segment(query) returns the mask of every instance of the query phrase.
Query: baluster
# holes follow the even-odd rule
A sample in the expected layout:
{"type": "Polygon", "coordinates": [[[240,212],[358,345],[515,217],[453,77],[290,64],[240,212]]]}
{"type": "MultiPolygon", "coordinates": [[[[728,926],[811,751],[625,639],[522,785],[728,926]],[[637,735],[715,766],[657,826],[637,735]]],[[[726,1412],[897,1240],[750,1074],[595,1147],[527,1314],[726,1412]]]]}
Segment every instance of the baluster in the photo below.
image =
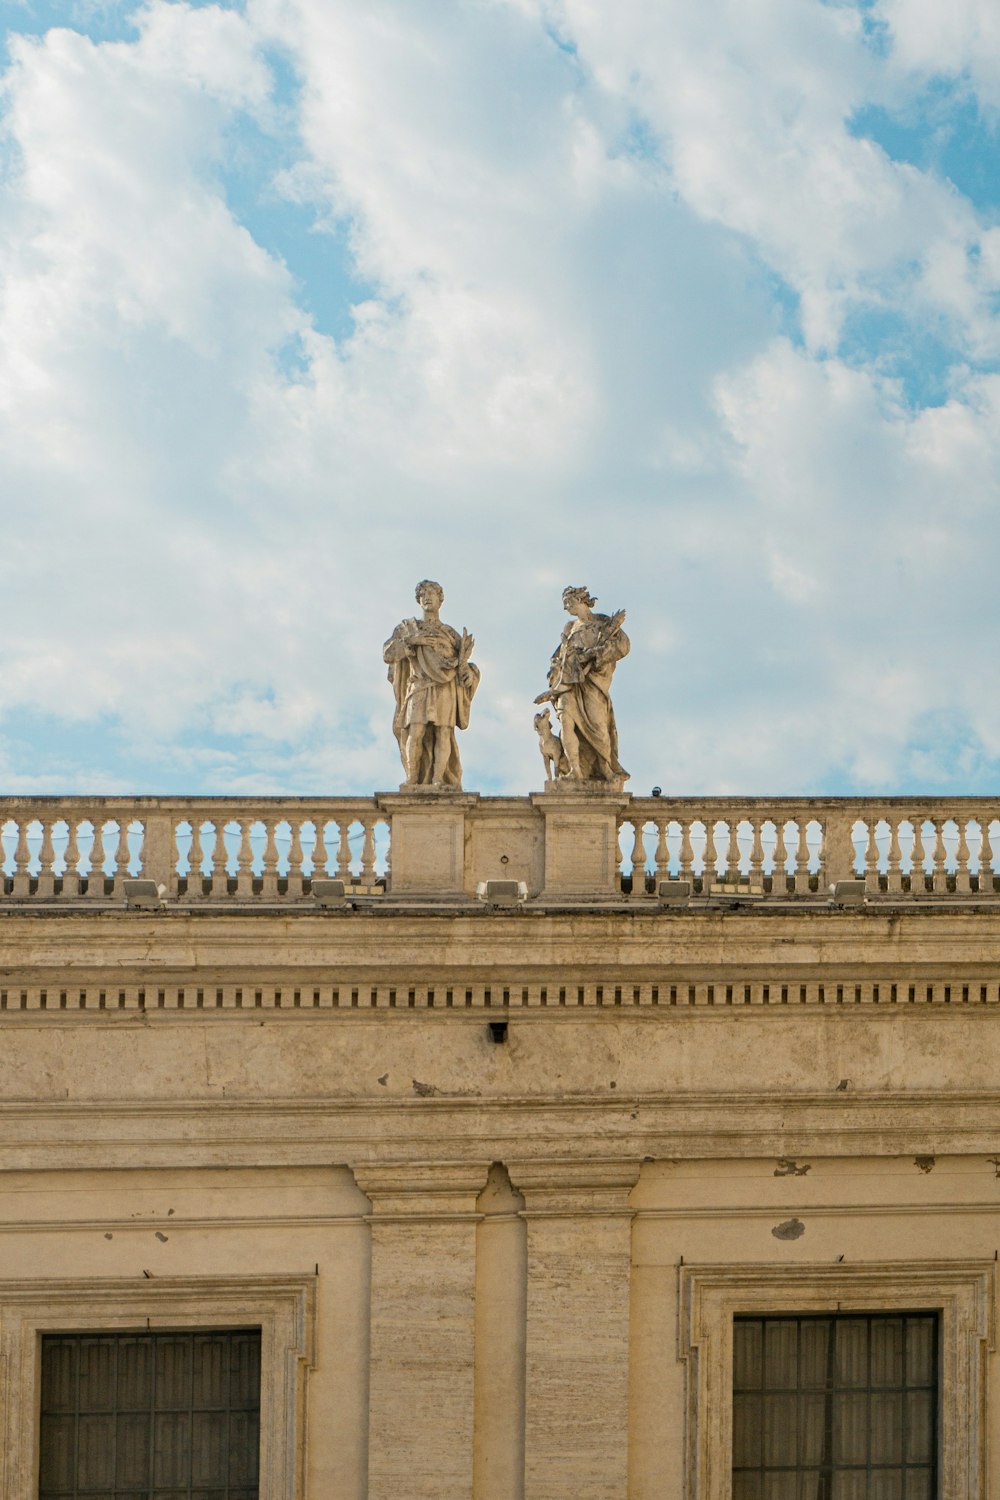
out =
{"type": "Polygon", "coordinates": [[[350,822],[348,817],[345,813],[341,818],[338,824],[339,838],[337,864],[337,877],[349,885],[351,881],[351,852],[349,839],[350,833],[350,822]]]}
{"type": "Polygon", "coordinates": [[[681,841],[679,878],[684,881],[694,882],[694,854],[692,838],[693,817],[681,818],[681,841]]]}
{"type": "Polygon", "coordinates": [[[240,813],[240,841],[237,859],[237,896],[244,899],[253,897],[253,852],[251,834],[253,819],[249,813],[240,813]]]}
{"type": "Polygon", "coordinates": [[[992,895],[994,891],[992,850],[990,824],[990,816],[984,812],[980,818],[981,844],[979,856],[978,889],[980,894],[992,895]]]}
{"type": "Polygon", "coordinates": [[[193,813],[190,818],[191,836],[187,882],[187,898],[192,899],[201,899],[204,895],[204,875],[203,871],[204,853],[201,839],[202,829],[202,820],[198,814],[193,813]]]}
{"type": "Polygon", "coordinates": [[[124,880],[129,878],[130,851],[129,846],[130,819],[125,813],[119,813],[117,818],[118,836],[115,856],[114,889],[115,895],[124,898],[123,884],[124,880]]]}
{"type": "Polygon", "coordinates": [[[932,847],[932,890],[936,892],[947,892],[947,873],[946,850],[944,835],[944,825],[945,819],[938,817],[932,820],[932,824],[934,831],[934,839],[932,847]]]}
{"type": "Polygon", "coordinates": [[[90,816],[93,833],[92,843],[90,852],[86,895],[88,899],[105,899],[105,877],[104,868],[105,858],[103,813],[95,810],[90,816]]]}
{"type": "Polygon", "coordinates": [[[369,888],[374,887],[376,854],[375,847],[375,837],[376,815],[370,815],[363,820],[364,836],[361,870],[361,885],[369,888]]]}
{"type": "Polygon", "coordinates": [[[826,820],[816,818],[815,821],[819,830],[819,842],[816,853],[817,863],[817,888],[819,893],[826,893],[829,882],[828,869],[828,826],[826,820]]]}
{"type": "Polygon", "coordinates": [[[899,894],[902,890],[902,872],[901,867],[902,853],[899,833],[901,821],[899,817],[888,813],[887,818],[890,829],[890,841],[888,855],[887,884],[887,891],[891,894],[899,894]]]}
{"type": "Polygon", "coordinates": [[[971,893],[970,850],[968,842],[968,820],[963,814],[957,814],[955,819],[959,837],[957,853],[957,862],[955,874],[956,888],[956,893],[961,894],[971,893]]]}
{"type": "Polygon", "coordinates": [[[640,815],[633,815],[632,822],[634,841],[631,856],[631,863],[630,872],[632,884],[631,893],[634,898],[645,894],[645,859],[644,836],[644,823],[640,815]]]}
{"type": "Polygon", "coordinates": [[[279,857],[276,837],[278,818],[270,817],[263,820],[266,831],[266,839],[263,863],[262,896],[267,900],[275,900],[278,895],[278,869],[279,857]]]}
{"type": "Polygon", "coordinates": [[[751,886],[761,886],[763,879],[763,868],[764,854],[762,838],[763,828],[763,819],[758,817],[750,820],[752,836],[749,870],[749,875],[751,886]]]}
{"type": "Polygon", "coordinates": [[[657,890],[660,882],[669,879],[669,856],[668,835],[669,819],[656,819],[657,841],[655,853],[655,870],[654,883],[657,890]]]}
{"type": "Polygon", "coordinates": [[[20,816],[18,827],[19,835],[15,855],[15,870],[13,884],[13,895],[17,898],[28,897],[30,889],[30,850],[28,840],[28,830],[31,819],[30,814],[26,812],[20,816]]]}
{"type": "Polygon", "coordinates": [[[910,894],[923,894],[926,889],[924,862],[923,831],[923,819],[915,813],[911,820],[913,832],[913,842],[911,860],[910,883],[910,894]]]}
{"type": "Polygon", "coordinates": [[[37,880],[37,893],[39,897],[52,899],[55,892],[54,882],[55,878],[54,865],[53,828],[55,820],[51,818],[40,819],[42,831],[42,838],[39,859],[39,870],[37,880]]]}
{"type": "Polygon", "coordinates": [[[721,826],[721,838],[717,838],[717,847],[720,857],[721,868],[716,870],[715,880],[725,880],[730,876],[732,863],[732,852],[735,826],[731,814],[727,812],[721,826]]]}
{"type": "Polygon", "coordinates": [[[775,818],[775,839],[774,860],[771,881],[771,895],[787,896],[788,882],[786,866],[788,855],[786,844],[785,822],[783,815],[779,812],[775,818]]]}
{"type": "Polygon", "coordinates": [[[867,852],[868,836],[867,825],[863,823],[865,840],[861,853],[861,866],[860,873],[858,868],[859,858],[858,846],[855,840],[858,818],[854,816],[849,823],[848,845],[850,857],[849,872],[849,879],[865,878],[867,871],[867,852]]]}
{"type": "Polygon", "coordinates": [[[325,834],[326,822],[323,813],[318,813],[314,819],[315,833],[315,841],[312,864],[312,878],[322,878],[326,876],[328,855],[325,843],[325,834]]]}
{"type": "Polygon", "coordinates": [[[702,894],[707,894],[710,889],[712,883],[716,878],[716,868],[717,854],[715,844],[715,818],[710,812],[704,817],[705,839],[705,845],[701,884],[702,894]]]}
{"type": "Polygon", "coordinates": [[[726,826],[729,830],[729,840],[726,845],[726,877],[734,885],[738,885],[742,872],[739,866],[741,859],[739,852],[739,813],[729,813],[729,821],[726,826]]]}
{"type": "MultiPolygon", "coordinates": [[[[14,821],[5,815],[0,815],[0,897],[6,898],[8,894],[7,851],[2,836],[8,825],[14,821]]],[[[11,888],[13,883],[11,877],[11,888]]]]}
{"type": "Polygon", "coordinates": [[[878,863],[879,855],[876,834],[878,821],[877,817],[869,817],[863,820],[866,834],[866,841],[862,854],[862,874],[867,889],[877,892],[880,886],[878,863]]]}
{"type": "Polygon", "coordinates": [[[165,882],[171,897],[176,898],[180,892],[180,821],[175,822],[171,819],[166,840],[168,867],[168,872],[165,882]]]}
{"type": "Polygon", "coordinates": [[[291,833],[287,879],[287,893],[290,898],[303,895],[303,868],[304,857],[301,838],[302,830],[302,818],[289,819],[291,833]]]}
{"type": "Polygon", "coordinates": [[[800,813],[796,819],[797,836],[795,845],[793,882],[795,894],[809,893],[810,887],[809,878],[808,813],[800,813]]]}
{"type": "Polygon", "coordinates": [[[62,893],[64,897],[78,897],[80,889],[80,875],[78,867],[80,860],[80,853],[78,839],[79,820],[71,815],[67,815],[67,846],[65,856],[65,867],[62,878],[62,893]]]}
{"type": "Polygon", "coordinates": [[[216,814],[214,825],[214,840],[212,853],[210,883],[211,894],[215,897],[226,896],[228,892],[228,855],[225,839],[225,831],[228,820],[225,814],[216,814]]]}

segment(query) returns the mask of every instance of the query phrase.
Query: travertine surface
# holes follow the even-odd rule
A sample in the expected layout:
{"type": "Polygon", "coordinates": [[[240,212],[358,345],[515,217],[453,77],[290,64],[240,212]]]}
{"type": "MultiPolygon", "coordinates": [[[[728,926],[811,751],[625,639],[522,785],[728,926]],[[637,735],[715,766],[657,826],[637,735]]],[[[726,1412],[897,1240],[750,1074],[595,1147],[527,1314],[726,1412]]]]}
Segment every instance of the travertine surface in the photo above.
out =
{"type": "MultiPolygon", "coordinates": [[[[707,1266],[758,1286],[839,1266],[836,1300],[906,1284],[921,1269],[921,1289],[954,1322],[951,1284],[968,1284],[954,1356],[987,1393],[965,1411],[967,1437],[986,1467],[974,1482],[941,1481],[946,1500],[1000,1500],[988,1459],[1000,1439],[991,1270],[1000,1233],[1000,901],[934,899],[844,910],[811,899],[742,907],[663,908],[592,896],[491,913],[460,898],[469,864],[519,847],[540,888],[571,880],[568,792],[468,815],[456,792],[432,817],[421,800],[399,796],[403,885],[433,857],[451,888],[360,910],[169,908],[156,914],[9,903],[0,910],[0,1327],[13,1291],[77,1279],[82,1296],[107,1279],[195,1284],[233,1275],[316,1278],[316,1330],[295,1439],[306,1445],[298,1494],[313,1500],[709,1500],[697,1461],[698,1330],[685,1323],[681,1270],[707,1266]]],[[[578,860],[596,885],[608,850],[598,842],[578,860]]],[[[587,826],[614,827],[615,810],[598,804],[587,826]]]]}

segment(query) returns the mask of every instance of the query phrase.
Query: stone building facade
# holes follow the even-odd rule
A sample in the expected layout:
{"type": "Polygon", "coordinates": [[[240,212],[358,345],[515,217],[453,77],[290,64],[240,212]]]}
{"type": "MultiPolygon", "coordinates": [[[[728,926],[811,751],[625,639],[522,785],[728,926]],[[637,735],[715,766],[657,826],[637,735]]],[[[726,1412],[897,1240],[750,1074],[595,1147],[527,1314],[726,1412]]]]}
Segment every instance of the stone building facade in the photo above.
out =
{"type": "Polygon", "coordinates": [[[993,1345],[1000,1218],[1000,907],[994,877],[992,802],[677,800],[553,791],[525,799],[421,792],[358,800],[7,799],[0,977],[0,1416],[3,1500],[70,1495],[296,1500],[949,1500],[1000,1497],[1000,1377],[993,1345]],[[128,1369],[155,1368],[162,1387],[194,1358],[196,1374],[173,1403],[131,1389],[128,1369]],[[259,1357],[259,1445],[250,1411],[250,1359],[259,1357]],[[151,910],[141,878],[165,888],[151,910]],[[225,1389],[196,1371],[227,1370],[225,1389]]]}

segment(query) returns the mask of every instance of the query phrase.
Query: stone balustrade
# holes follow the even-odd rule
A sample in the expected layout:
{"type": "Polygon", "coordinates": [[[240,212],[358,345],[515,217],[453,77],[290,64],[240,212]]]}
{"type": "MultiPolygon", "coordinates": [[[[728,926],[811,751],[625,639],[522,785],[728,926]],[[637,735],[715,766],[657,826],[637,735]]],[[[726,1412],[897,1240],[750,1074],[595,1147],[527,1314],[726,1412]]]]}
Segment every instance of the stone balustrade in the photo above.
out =
{"type": "Polygon", "coordinates": [[[354,896],[472,899],[480,882],[493,879],[523,880],[530,897],[639,901],[655,899],[661,880],[686,879],[696,897],[825,898],[835,880],[864,877],[870,897],[993,896],[1000,850],[1000,798],[887,798],[641,797],[556,791],[521,798],[482,797],[464,792],[346,798],[0,797],[0,903],[123,901],[123,880],[140,875],[163,885],[167,902],[287,902],[308,900],[314,875],[343,879],[354,896]]]}
{"type": "Polygon", "coordinates": [[[373,798],[302,799],[277,797],[248,799],[171,797],[32,798],[0,797],[3,858],[2,900],[18,902],[26,900],[122,900],[124,879],[143,875],[164,886],[166,899],[290,901],[308,895],[314,874],[337,877],[366,895],[384,890],[388,830],[373,798]]]}
{"type": "Polygon", "coordinates": [[[634,893],[667,878],[691,879],[699,892],[741,885],[778,897],[823,892],[836,880],[864,876],[870,894],[992,894],[1000,834],[1000,799],[969,797],[946,799],[901,797],[849,798],[633,798],[622,820],[627,827],[622,836],[625,882],[634,893]]]}

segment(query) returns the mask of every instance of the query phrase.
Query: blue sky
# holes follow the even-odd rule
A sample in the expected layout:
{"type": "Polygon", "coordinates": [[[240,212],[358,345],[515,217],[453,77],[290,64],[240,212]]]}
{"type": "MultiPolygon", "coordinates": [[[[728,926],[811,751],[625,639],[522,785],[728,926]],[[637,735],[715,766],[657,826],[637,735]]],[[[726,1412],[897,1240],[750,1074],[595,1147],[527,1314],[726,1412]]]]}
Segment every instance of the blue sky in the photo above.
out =
{"type": "Polygon", "coordinates": [[[7,790],[371,792],[400,780],[381,647],[424,575],[444,583],[446,620],[474,631],[483,680],[463,749],[468,788],[521,793],[541,784],[531,705],[562,624],[561,587],[585,582],[608,611],[625,606],[633,647],[614,685],[623,758],[637,792],[988,791],[1000,772],[996,583],[1000,521],[1000,21],[992,0],[718,0],[433,0],[237,0],[225,5],[156,0],[9,0],[0,6],[0,492],[5,544],[0,662],[0,775],[7,790]]]}

